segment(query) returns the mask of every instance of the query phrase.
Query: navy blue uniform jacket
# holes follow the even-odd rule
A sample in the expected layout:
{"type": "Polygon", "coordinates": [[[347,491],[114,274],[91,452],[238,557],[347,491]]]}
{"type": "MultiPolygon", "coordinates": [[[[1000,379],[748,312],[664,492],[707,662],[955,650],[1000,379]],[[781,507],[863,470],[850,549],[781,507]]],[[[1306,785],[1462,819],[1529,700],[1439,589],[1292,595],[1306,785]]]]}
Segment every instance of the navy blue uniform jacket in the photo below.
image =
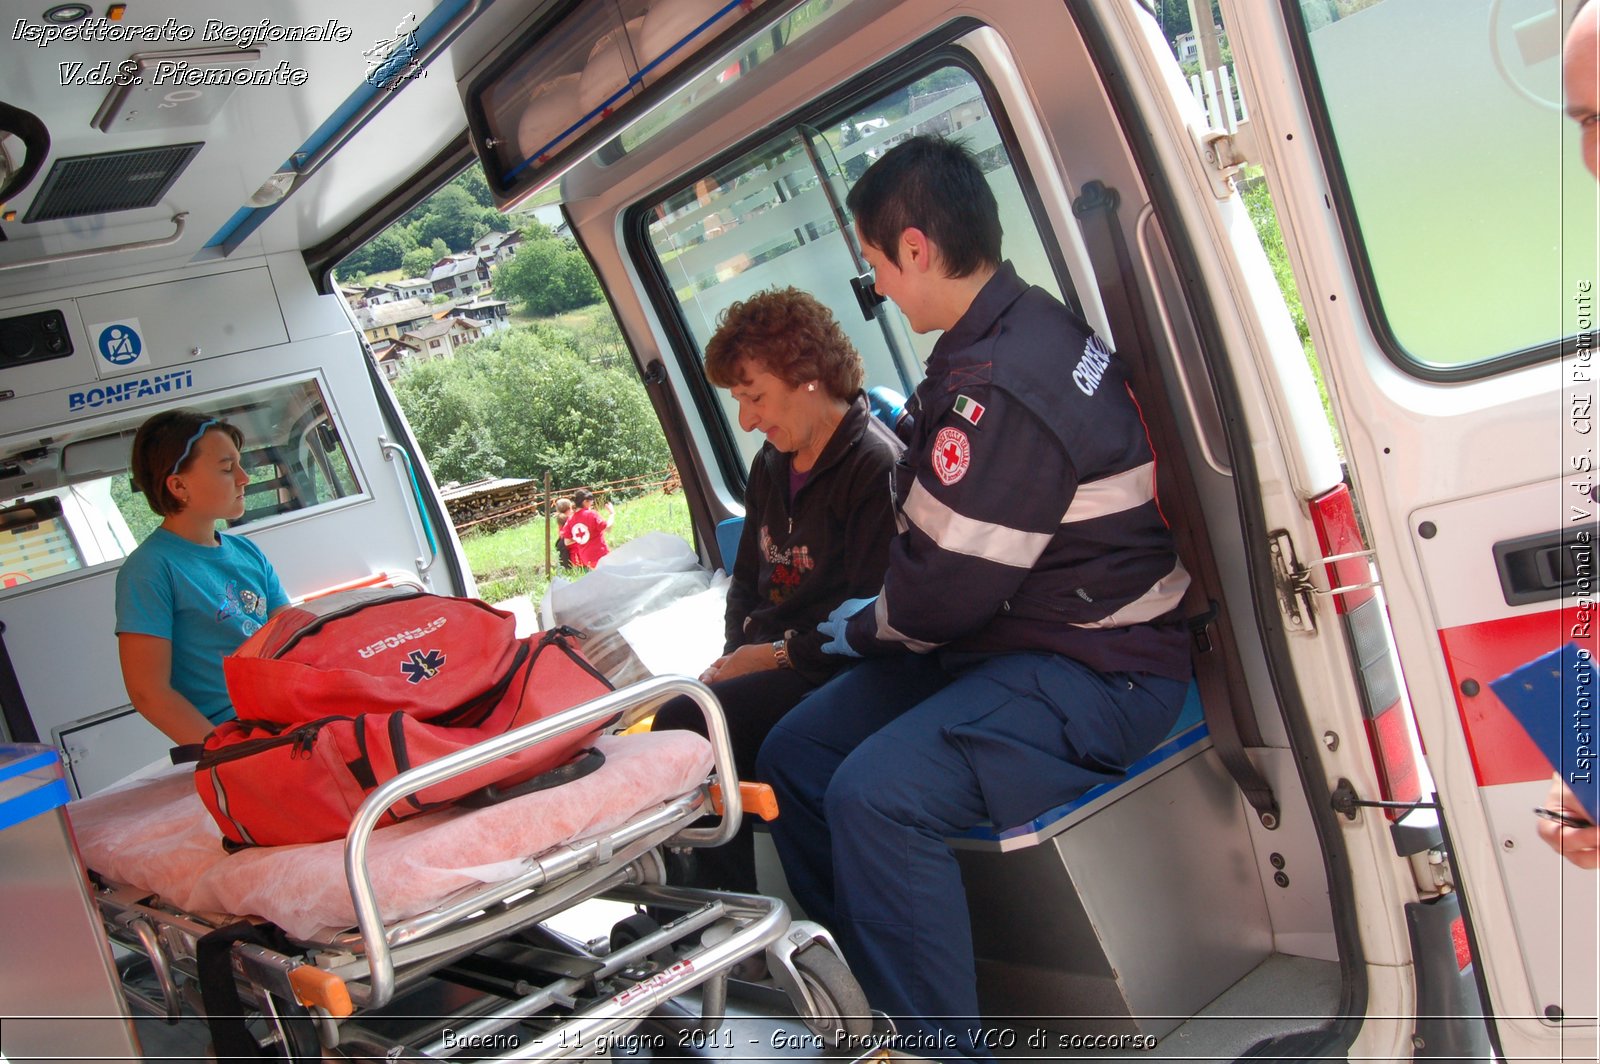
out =
{"type": "Polygon", "coordinates": [[[1122,364],[1082,320],[1042,289],[1025,285],[1006,262],[985,286],[960,320],[938,340],[900,429],[907,445],[895,482],[899,533],[892,543],[882,591],[874,606],[853,616],[847,631],[850,645],[867,654],[940,648],[958,652],[1047,651],[1071,657],[1100,672],[1142,672],[1185,681],[1190,675],[1188,640],[1178,607],[1189,582],[1155,497],[1155,460],[1122,364]]]}

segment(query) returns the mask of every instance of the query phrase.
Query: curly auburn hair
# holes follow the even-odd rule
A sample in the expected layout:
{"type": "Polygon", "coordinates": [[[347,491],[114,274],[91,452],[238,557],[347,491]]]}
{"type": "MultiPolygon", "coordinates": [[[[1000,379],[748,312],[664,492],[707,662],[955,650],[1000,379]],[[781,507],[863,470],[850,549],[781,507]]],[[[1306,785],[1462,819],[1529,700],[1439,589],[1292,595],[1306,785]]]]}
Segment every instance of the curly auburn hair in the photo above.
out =
{"type": "Polygon", "coordinates": [[[163,517],[179,513],[184,509],[184,504],[166,486],[169,476],[191,467],[195,459],[191,445],[203,425],[205,434],[221,432],[228,436],[237,448],[243,448],[243,432],[227,422],[197,411],[180,409],[162,412],[146,420],[136,432],[131,451],[130,470],[133,487],[144,494],[152,511],[163,517]]]}
{"type": "Polygon", "coordinates": [[[860,357],[829,310],[811,295],[792,287],[769,289],[728,307],[705,351],[705,373],[714,385],[728,389],[745,382],[740,363],[747,361],[794,387],[816,380],[832,398],[848,401],[860,390],[865,379],[860,357]]]}

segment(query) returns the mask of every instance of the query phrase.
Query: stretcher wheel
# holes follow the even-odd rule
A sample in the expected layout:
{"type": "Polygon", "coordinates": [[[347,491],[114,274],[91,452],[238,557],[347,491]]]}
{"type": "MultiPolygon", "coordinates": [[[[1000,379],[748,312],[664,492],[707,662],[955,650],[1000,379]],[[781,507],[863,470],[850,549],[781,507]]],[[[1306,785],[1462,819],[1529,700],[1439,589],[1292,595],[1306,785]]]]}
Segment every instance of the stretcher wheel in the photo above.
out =
{"type": "Polygon", "coordinates": [[[826,945],[815,943],[794,953],[790,959],[816,1006],[816,1015],[802,1015],[803,1022],[831,1048],[847,1038],[854,1040],[863,1039],[872,1033],[874,1026],[869,1003],[864,993],[845,963],[826,945]]]}
{"type": "Polygon", "coordinates": [[[298,1064],[321,1064],[324,1058],[316,1027],[307,1009],[296,1002],[288,1002],[276,995],[271,995],[271,1003],[276,1015],[268,1013],[262,1016],[271,1034],[276,1036],[272,1049],[274,1056],[298,1064]]]}
{"type": "MultiPolygon", "coordinates": [[[[611,952],[644,938],[660,930],[661,926],[657,921],[645,913],[637,912],[614,924],[609,937],[611,952]]],[[[651,959],[664,964],[671,964],[675,959],[671,949],[665,946],[648,955],[651,959]]]]}

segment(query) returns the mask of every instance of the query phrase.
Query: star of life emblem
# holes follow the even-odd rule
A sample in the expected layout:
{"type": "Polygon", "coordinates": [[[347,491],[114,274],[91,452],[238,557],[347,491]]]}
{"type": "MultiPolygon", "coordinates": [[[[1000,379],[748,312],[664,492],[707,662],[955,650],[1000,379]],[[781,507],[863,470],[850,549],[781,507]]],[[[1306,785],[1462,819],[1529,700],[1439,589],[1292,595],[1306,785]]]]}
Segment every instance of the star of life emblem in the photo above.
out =
{"type": "Polygon", "coordinates": [[[934,472],[941,482],[947,486],[955,484],[962,479],[970,465],[970,442],[965,432],[957,428],[945,427],[938,432],[933,445],[931,458],[934,472]]]}
{"type": "Polygon", "coordinates": [[[412,652],[399,666],[405,674],[408,682],[412,684],[418,684],[437,675],[446,662],[446,655],[439,650],[431,649],[425,652],[418,650],[412,652]]]}

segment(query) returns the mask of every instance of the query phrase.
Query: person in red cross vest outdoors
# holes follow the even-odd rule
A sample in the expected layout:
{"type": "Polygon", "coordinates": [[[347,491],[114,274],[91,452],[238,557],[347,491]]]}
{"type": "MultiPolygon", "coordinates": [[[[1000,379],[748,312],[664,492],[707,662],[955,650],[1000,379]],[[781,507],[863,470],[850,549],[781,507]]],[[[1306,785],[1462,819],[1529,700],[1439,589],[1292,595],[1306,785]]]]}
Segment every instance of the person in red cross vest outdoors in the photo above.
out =
{"type": "Polygon", "coordinates": [[[585,569],[593,569],[609,551],[604,535],[614,522],[615,510],[612,503],[606,502],[607,515],[603,518],[591,507],[595,495],[585,487],[575,492],[573,498],[576,509],[560,530],[561,539],[567,544],[572,564],[585,569]]]}

